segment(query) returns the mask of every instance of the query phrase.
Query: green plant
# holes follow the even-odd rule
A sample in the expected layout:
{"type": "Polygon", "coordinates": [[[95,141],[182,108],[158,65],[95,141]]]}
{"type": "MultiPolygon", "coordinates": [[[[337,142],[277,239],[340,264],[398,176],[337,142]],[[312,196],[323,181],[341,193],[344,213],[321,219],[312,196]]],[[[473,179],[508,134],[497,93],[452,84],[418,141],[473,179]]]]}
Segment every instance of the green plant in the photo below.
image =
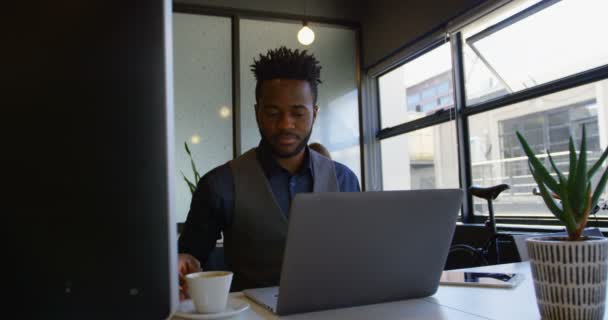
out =
{"type": "Polygon", "coordinates": [[[528,163],[530,171],[539,188],[542,197],[547,207],[567,229],[569,241],[575,241],[580,239],[582,232],[586,225],[591,210],[596,206],[600,196],[606,185],[608,178],[608,167],[603,174],[593,192],[591,182],[593,176],[598,170],[608,155],[608,147],[602,154],[598,161],[587,171],[587,160],[586,131],[583,125],[578,159],[572,136],[569,141],[569,172],[567,177],[558,169],[549,151],[546,152],[550,163],[555,172],[556,178],[553,177],[538,158],[523,136],[518,131],[516,134],[528,158],[528,163]]]}
{"type": "Polygon", "coordinates": [[[191,194],[194,194],[196,187],[197,184],[200,179],[200,175],[193,160],[192,155],[188,146],[187,142],[184,142],[184,146],[187,153],[190,159],[191,165],[192,170],[194,174],[194,182],[190,181],[184,174],[180,169],[180,173],[181,173],[183,178],[187,184],[190,190],[191,194]]]}

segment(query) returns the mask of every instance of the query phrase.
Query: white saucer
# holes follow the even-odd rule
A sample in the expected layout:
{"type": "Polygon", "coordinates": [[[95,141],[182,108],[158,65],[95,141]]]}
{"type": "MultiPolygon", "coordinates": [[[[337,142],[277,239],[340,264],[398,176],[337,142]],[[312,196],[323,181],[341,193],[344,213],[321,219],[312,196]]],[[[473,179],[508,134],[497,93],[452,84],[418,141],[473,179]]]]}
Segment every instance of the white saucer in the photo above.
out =
{"type": "Polygon", "coordinates": [[[234,316],[248,309],[251,306],[246,302],[237,300],[229,299],[227,307],[225,311],[218,313],[212,313],[206,314],[198,313],[196,310],[192,300],[185,300],[181,302],[176,313],[173,315],[180,318],[187,319],[205,320],[216,319],[221,319],[234,316]]]}

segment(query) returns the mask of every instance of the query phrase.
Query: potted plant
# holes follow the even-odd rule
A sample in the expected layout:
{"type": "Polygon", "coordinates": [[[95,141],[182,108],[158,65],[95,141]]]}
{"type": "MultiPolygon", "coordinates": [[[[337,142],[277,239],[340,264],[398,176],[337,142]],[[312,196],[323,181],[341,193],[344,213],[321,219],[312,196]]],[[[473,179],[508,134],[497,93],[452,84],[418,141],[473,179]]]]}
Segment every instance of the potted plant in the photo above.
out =
{"type": "Polygon", "coordinates": [[[567,176],[559,170],[548,150],[547,157],[555,174],[551,175],[536,155],[523,136],[517,131],[517,136],[527,157],[530,171],[539,189],[543,200],[547,207],[566,228],[568,237],[555,237],[543,236],[528,238],[527,243],[538,306],[542,319],[603,319],[606,299],[606,281],[608,270],[608,239],[582,236],[591,210],[595,208],[608,180],[608,168],[604,171],[595,188],[592,187],[592,177],[601,167],[608,154],[608,147],[588,170],[585,126],[583,126],[578,158],[572,137],[569,142],[569,171],[567,176]]]}

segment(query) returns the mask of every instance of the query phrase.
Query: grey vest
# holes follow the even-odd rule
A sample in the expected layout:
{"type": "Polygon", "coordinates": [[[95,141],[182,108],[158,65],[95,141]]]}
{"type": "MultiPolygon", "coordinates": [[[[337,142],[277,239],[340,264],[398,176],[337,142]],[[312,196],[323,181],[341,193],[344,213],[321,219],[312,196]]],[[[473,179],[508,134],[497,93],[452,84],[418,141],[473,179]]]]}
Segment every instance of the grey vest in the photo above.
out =
{"type": "MultiPolygon", "coordinates": [[[[276,200],[263,170],[257,159],[255,149],[252,149],[230,162],[235,187],[234,212],[232,224],[224,230],[224,241],[225,259],[227,267],[235,273],[231,291],[242,290],[248,288],[274,286],[278,285],[279,281],[288,223],[276,200]]],[[[310,158],[314,175],[313,192],[339,192],[335,169],[333,162],[314,151],[310,149],[310,158]]]]}

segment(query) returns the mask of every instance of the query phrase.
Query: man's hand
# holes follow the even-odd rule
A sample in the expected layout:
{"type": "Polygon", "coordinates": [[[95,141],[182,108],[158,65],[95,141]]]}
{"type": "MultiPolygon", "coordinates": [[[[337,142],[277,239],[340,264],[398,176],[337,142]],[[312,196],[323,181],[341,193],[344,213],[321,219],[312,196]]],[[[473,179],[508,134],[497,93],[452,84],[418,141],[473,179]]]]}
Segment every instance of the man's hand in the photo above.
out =
{"type": "Polygon", "coordinates": [[[179,286],[180,301],[189,298],[187,291],[187,284],[185,278],[186,274],[202,271],[200,263],[196,258],[189,254],[179,254],[178,257],[179,286]]]}

